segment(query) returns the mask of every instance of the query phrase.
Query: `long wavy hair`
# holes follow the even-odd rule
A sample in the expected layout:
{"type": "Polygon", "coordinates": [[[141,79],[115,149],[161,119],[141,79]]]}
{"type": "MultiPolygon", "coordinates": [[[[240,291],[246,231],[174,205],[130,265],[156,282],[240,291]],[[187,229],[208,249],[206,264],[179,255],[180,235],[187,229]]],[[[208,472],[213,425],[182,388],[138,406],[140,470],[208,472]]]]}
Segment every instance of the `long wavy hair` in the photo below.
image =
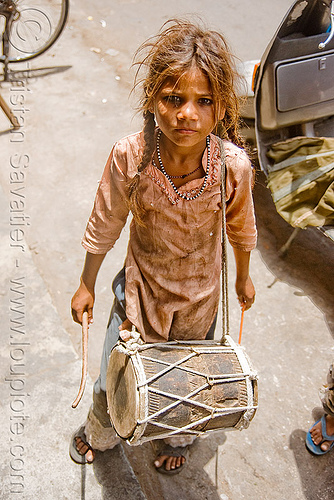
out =
{"type": "Polygon", "coordinates": [[[135,53],[134,64],[137,68],[133,90],[142,87],[139,110],[143,114],[144,122],[143,130],[145,143],[142,157],[138,169],[138,174],[129,182],[129,202],[130,208],[136,221],[141,225],[144,212],[137,195],[137,191],[140,174],[151,161],[155,150],[155,124],[154,115],[150,110],[153,106],[156,95],[166,80],[171,77],[179,77],[194,67],[199,68],[208,78],[211,86],[216,117],[220,116],[220,109],[225,108],[225,114],[221,122],[217,119],[215,128],[213,132],[220,137],[228,139],[235,144],[241,147],[245,146],[239,131],[239,99],[235,89],[238,76],[232,54],[224,37],[219,33],[189,21],[180,19],[171,19],[164,24],[158,34],[144,42],[135,53]]]}

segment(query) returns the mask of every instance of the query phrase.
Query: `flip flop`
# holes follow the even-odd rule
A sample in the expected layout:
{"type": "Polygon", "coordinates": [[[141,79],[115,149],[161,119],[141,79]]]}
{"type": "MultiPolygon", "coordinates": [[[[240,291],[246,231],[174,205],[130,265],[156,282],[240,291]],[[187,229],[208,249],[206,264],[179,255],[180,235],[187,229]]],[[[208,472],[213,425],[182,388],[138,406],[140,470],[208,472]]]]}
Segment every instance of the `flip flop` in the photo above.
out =
{"type": "Polygon", "coordinates": [[[186,460],[181,466],[175,469],[167,470],[165,468],[165,462],[160,467],[156,467],[156,470],[160,473],[170,475],[174,475],[180,473],[186,464],[188,459],[189,451],[188,446],[182,447],[173,447],[169,445],[164,443],[163,447],[157,457],[158,458],[161,456],[166,455],[175,457],[179,457],[183,456],[186,460]]]}
{"type": "Polygon", "coordinates": [[[76,445],[76,438],[78,437],[85,443],[88,448],[88,450],[94,451],[87,441],[87,439],[85,433],[85,427],[81,426],[78,430],[73,433],[70,444],[69,450],[69,454],[71,458],[75,463],[80,464],[90,464],[93,462],[88,462],[86,458],[86,454],[82,455],[78,452],[76,445]]]}
{"type": "Polygon", "coordinates": [[[334,444],[334,435],[330,436],[327,435],[326,428],[326,420],[324,415],[320,420],[319,420],[311,427],[306,436],[306,440],[305,443],[308,450],[312,453],[316,455],[323,455],[327,453],[333,448],[334,444]],[[313,428],[313,427],[319,423],[321,421],[323,441],[330,441],[332,442],[330,446],[327,450],[322,450],[321,447],[322,442],[318,445],[316,445],[313,441],[310,432],[313,428]]]}

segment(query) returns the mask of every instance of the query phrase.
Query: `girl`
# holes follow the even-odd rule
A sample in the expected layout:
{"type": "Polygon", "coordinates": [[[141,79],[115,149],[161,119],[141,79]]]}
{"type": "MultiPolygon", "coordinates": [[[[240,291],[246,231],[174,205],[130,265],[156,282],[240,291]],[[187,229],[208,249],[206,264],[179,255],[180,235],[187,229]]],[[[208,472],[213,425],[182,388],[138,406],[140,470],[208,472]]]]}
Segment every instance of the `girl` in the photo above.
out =
{"type": "MultiPolygon", "coordinates": [[[[145,52],[138,64],[135,86],[141,85],[143,90],[140,108],[144,117],[143,131],[125,138],[115,144],[106,165],[97,193],[94,206],[83,240],[83,245],[87,252],[80,285],[72,300],[73,320],[81,324],[83,312],[87,309],[90,323],[93,317],[94,287],[98,271],[106,254],[118,238],[131,210],[133,217],[124,268],[116,277],[113,284],[115,298],[107,330],[99,377],[94,387],[94,402],[85,424],[72,436],[71,455],[74,460],[93,462],[95,449],[104,450],[113,446],[119,441],[112,428],[106,410],[106,373],[109,354],[119,337],[119,332],[134,325],[146,342],[165,342],[169,340],[201,340],[213,337],[219,299],[221,263],[221,243],[222,221],[220,185],[222,160],[217,134],[224,139],[226,170],[226,217],[228,238],[233,247],[236,265],[236,291],[239,302],[247,309],[253,304],[255,293],[249,273],[250,252],[256,245],[256,232],[252,196],[253,173],[249,160],[242,148],[243,142],[238,133],[238,100],[234,90],[234,71],[230,54],[223,36],[186,21],[174,20],[167,22],[157,36],[144,44],[137,53],[137,57],[145,52]],[[144,68],[147,74],[143,79],[139,76],[144,68]]],[[[185,462],[187,441],[174,437],[166,440],[162,451],[154,462],[160,472],[178,472],[185,462]]]]}

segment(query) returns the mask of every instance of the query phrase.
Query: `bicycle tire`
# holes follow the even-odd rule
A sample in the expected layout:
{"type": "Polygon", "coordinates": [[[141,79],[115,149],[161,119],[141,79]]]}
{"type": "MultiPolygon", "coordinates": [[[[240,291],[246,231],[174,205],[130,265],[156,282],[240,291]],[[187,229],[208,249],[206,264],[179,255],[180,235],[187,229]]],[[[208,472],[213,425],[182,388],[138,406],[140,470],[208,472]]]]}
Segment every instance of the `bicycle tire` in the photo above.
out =
{"type": "MultiPolygon", "coordinates": [[[[13,20],[9,41],[10,46],[8,63],[18,63],[32,59],[40,55],[46,51],[56,42],[63,30],[67,21],[69,10],[69,0],[53,0],[46,3],[45,0],[19,0],[15,2],[19,14],[18,18],[13,20]]],[[[3,54],[0,58],[1,63],[5,60],[5,57],[3,54]]]]}

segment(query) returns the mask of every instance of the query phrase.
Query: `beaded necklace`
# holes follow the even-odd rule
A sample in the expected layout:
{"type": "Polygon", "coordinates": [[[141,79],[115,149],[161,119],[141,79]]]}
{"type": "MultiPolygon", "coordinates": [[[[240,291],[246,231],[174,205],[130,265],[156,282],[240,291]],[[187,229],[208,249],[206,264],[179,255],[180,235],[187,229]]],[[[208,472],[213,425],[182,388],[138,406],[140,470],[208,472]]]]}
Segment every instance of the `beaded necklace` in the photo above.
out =
{"type": "MultiPolygon", "coordinates": [[[[165,176],[169,181],[174,191],[177,195],[185,200],[190,201],[195,199],[199,197],[203,192],[206,187],[209,173],[210,161],[210,136],[207,136],[206,140],[207,154],[207,166],[203,183],[198,193],[193,196],[189,196],[180,192],[173,182],[171,178],[184,178],[192,174],[198,170],[201,165],[191,172],[180,176],[172,176],[168,175],[164,167],[161,157],[160,148],[160,144],[161,130],[159,130],[157,136],[156,150],[160,169],[165,176]]],[[[153,162],[154,165],[154,159],[153,162]]]]}

